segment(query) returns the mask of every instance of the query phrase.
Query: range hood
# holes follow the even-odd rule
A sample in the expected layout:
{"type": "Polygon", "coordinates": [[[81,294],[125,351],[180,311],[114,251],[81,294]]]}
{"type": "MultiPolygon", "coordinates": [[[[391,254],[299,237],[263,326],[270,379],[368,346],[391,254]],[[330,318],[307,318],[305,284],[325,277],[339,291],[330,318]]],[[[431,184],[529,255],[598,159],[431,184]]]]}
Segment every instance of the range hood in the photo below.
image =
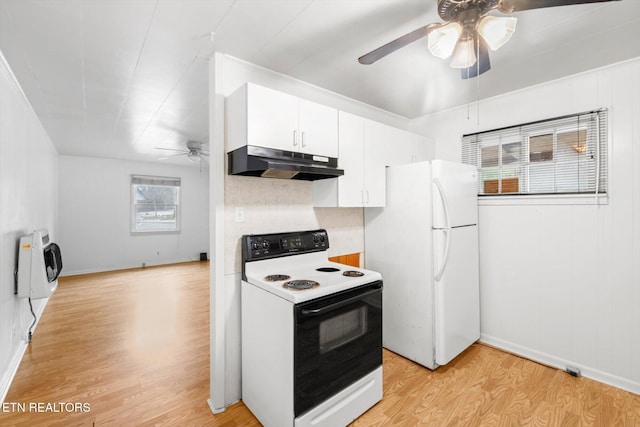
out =
{"type": "Polygon", "coordinates": [[[337,168],[337,158],[328,157],[255,146],[246,145],[228,153],[228,174],[233,175],[238,175],[273,178],[305,180],[311,181],[338,177],[344,175],[344,170],[337,168]]]}

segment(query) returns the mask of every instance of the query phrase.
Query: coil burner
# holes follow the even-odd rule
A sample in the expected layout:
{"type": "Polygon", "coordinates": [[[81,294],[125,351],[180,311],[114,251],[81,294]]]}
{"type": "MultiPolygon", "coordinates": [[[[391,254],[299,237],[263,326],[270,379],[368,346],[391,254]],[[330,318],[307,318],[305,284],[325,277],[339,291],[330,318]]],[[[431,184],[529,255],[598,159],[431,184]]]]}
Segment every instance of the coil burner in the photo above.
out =
{"type": "Polygon", "coordinates": [[[310,280],[293,280],[284,283],[282,287],[286,289],[299,290],[305,290],[313,288],[320,286],[318,282],[310,280]]]}
{"type": "Polygon", "coordinates": [[[317,268],[316,271],[323,272],[336,272],[341,270],[339,268],[331,267],[319,267],[321,268],[317,268]]]}
{"type": "Polygon", "coordinates": [[[275,274],[273,275],[269,275],[264,278],[264,280],[270,282],[281,281],[290,279],[290,277],[289,275],[279,274],[275,274]]]}
{"type": "Polygon", "coordinates": [[[343,272],[343,275],[349,277],[360,277],[364,275],[362,272],[353,270],[348,270],[343,272]]]}

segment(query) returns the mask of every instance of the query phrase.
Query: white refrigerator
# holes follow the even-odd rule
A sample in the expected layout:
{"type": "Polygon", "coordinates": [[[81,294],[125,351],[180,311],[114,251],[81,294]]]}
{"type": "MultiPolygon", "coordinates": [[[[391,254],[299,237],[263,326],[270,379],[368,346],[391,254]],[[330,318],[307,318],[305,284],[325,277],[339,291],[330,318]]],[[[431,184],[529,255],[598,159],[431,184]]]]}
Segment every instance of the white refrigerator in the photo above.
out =
{"type": "Polygon", "coordinates": [[[387,193],[386,208],[365,208],[365,268],[380,272],[383,278],[383,346],[430,369],[434,369],[449,362],[480,337],[478,242],[477,173],[476,167],[445,161],[434,161],[387,167],[387,193]]]}

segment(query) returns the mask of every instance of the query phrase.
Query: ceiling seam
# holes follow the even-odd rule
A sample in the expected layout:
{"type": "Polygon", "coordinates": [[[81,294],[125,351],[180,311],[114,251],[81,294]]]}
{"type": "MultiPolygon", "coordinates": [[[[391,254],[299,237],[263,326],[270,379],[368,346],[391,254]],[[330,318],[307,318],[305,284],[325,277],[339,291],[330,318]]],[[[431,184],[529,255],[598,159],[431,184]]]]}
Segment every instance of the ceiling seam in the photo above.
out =
{"type": "MultiPolygon", "coordinates": [[[[35,72],[31,61],[28,54],[28,50],[24,46],[24,41],[22,37],[20,37],[23,45],[22,48],[22,52],[23,52],[27,62],[29,71],[33,78],[35,84],[39,92],[41,97],[43,97],[44,92],[42,88],[35,72]]],[[[28,102],[30,106],[32,111],[38,116],[34,107],[32,100],[30,100],[23,88],[21,83],[18,80],[15,74],[12,69],[12,74],[14,75],[15,79],[24,95],[24,97],[28,102]]],[[[10,22],[14,30],[14,34],[22,34],[15,30],[16,26],[15,21],[11,13],[7,7],[6,12],[10,22]]],[[[51,117],[52,115],[49,105],[46,101],[44,107],[48,116],[51,117]]],[[[10,66],[8,60],[6,60],[6,64],[10,66]]]]}
{"type": "Polygon", "coordinates": [[[225,12],[218,22],[214,25],[211,31],[211,33],[215,34],[215,33],[220,26],[224,21],[230,12],[235,6],[238,0],[234,0],[233,2],[225,12]]]}
{"type": "Polygon", "coordinates": [[[189,73],[196,62],[200,58],[197,54],[188,66],[183,74],[179,77],[174,85],[169,92],[164,98],[147,123],[139,134],[134,140],[134,144],[142,137],[148,128],[152,123],[158,114],[162,109],[166,102],[171,96],[179,85],[189,73]]]}
{"type": "Polygon", "coordinates": [[[311,0],[307,6],[299,12],[283,26],[278,32],[274,34],[257,49],[258,52],[264,52],[264,48],[275,38],[282,33],[308,9],[317,0],[311,0]]]}
{"type": "Polygon", "coordinates": [[[124,109],[128,102],[130,95],[132,86],[140,61],[144,48],[146,44],[149,33],[155,17],[159,2],[159,0],[156,0],[155,6],[147,27],[144,38],[137,57],[136,62],[127,86],[127,91],[114,125],[114,131],[117,130],[123,113],[124,109]]]}
{"type": "Polygon", "coordinates": [[[87,122],[87,113],[86,90],[86,74],[84,42],[84,33],[83,29],[84,19],[84,6],[82,6],[80,10],[81,17],[80,22],[80,37],[81,59],[82,83],[83,107],[83,117],[84,125],[83,133],[86,133],[88,123],[87,122]]]}

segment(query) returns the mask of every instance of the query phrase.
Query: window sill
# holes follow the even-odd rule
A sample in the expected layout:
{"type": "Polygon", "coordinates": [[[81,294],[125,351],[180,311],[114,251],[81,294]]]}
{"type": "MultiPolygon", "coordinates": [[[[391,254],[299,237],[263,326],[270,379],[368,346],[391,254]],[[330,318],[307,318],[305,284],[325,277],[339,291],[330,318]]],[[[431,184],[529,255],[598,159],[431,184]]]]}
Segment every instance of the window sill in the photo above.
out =
{"type": "Polygon", "coordinates": [[[478,206],[522,205],[608,205],[608,194],[599,194],[598,196],[592,195],[516,195],[510,196],[506,195],[500,196],[478,196],[478,206]]]}
{"type": "Polygon", "coordinates": [[[130,235],[160,235],[175,234],[179,234],[181,230],[156,230],[142,231],[138,230],[136,231],[132,230],[130,235]]]}

